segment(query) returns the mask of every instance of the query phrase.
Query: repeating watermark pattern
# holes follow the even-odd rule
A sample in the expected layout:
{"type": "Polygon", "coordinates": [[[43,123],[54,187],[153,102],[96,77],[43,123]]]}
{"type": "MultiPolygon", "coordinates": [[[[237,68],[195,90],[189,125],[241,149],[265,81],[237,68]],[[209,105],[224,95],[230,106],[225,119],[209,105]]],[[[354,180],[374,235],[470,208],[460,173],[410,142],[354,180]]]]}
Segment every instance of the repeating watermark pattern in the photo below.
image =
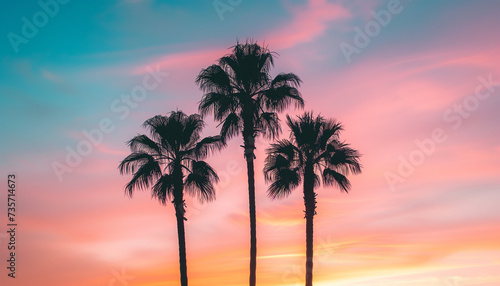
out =
{"type": "Polygon", "coordinates": [[[214,0],[212,4],[221,22],[222,21],[224,20],[224,14],[227,12],[233,12],[235,8],[236,7],[240,5],[243,1],[244,0],[214,0]]]}
{"type": "Polygon", "coordinates": [[[6,35],[16,55],[19,51],[19,46],[22,44],[26,44],[38,34],[40,29],[41,29],[47,25],[50,19],[55,17],[60,11],[61,5],[65,5],[71,1],[69,0],[41,0],[37,2],[41,10],[36,11],[30,18],[26,17],[21,17],[22,25],[20,31],[20,35],[14,32],[10,32],[6,35]]]}
{"type": "MultiPolygon", "coordinates": [[[[319,246],[315,248],[313,260],[313,265],[317,265],[316,266],[329,261],[334,252],[334,242],[330,235],[326,240],[324,238],[320,238],[318,241],[319,246]]],[[[286,285],[303,285],[305,281],[306,271],[305,261],[300,266],[296,265],[291,266],[283,273],[282,280],[286,285]]]]}
{"type": "Polygon", "coordinates": [[[390,23],[394,15],[396,15],[402,12],[404,8],[402,5],[400,0],[390,0],[387,5],[386,9],[382,9],[378,12],[372,11],[373,20],[366,22],[363,29],[357,26],[354,28],[355,34],[352,45],[344,41],[339,46],[347,62],[350,63],[354,54],[360,54],[364,48],[369,46],[373,38],[377,37],[381,32],[382,28],[387,27],[390,23]]]}
{"type": "Polygon", "coordinates": [[[226,164],[225,170],[223,171],[218,172],[218,175],[220,180],[217,186],[221,189],[225,189],[230,183],[232,179],[233,178],[241,174],[243,170],[243,169],[240,162],[235,160],[229,160],[226,164]]]}
{"type": "MultiPolygon", "coordinates": [[[[415,140],[416,148],[410,152],[407,156],[400,155],[398,158],[400,162],[396,173],[391,171],[386,171],[384,175],[387,183],[393,192],[396,190],[396,186],[402,183],[415,172],[418,167],[424,164],[425,160],[435,152],[437,145],[447,141],[448,136],[444,128],[436,128],[431,132],[431,136],[422,140],[415,140]]],[[[452,124],[451,129],[458,130],[462,125],[464,120],[470,117],[479,107],[482,101],[487,100],[495,91],[497,87],[500,87],[500,82],[494,81],[492,73],[487,76],[478,76],[479,83],[476,86],[474,95],[470,95],[464,98],[459,102],[444,111],[442,115],[444,122],[452,124]]]]}
{"type": "MultiPolygon", "coordinates": [[[[52,168],[60,183],[63,181],[63,174],[70,173],[83,162],[83,159],[91,154],[94,147],[102,143],[105,135],[114,131],[116,126],[111,118],[105,117],[100,120],[97,128],[89,130],[84,129],[80,133],[86,138],[81,140],[73,147],[68,145],[65,149],[66,153],[64,162],[54,161],[50,164],[52,168]]],[[[137,108],[139,103],[145,100],[150,92],[157,88],[169,74],[161,70],[158,64],[154,70],[151,66],[146,68],[147,74],[142,78],[142,83],[133,87],[128,94],[123,94],[118,98],[114,99],[111,103],[110,108],[111,112],[117,115],[120,120],[125,120],[130,114],[131,110],[137,108]]]]}
{"type": "Polygon", "coordinates": [[[135,279],[135,277],[126,274],[126,270],[123,266],[120,274],[117,270],[114,269],[110,271],[113,277],[110,280],[108,284],[108,286],[118,286],[116,285],[128,286],[129,284],[129,282],[127,281],[135,279]]]}

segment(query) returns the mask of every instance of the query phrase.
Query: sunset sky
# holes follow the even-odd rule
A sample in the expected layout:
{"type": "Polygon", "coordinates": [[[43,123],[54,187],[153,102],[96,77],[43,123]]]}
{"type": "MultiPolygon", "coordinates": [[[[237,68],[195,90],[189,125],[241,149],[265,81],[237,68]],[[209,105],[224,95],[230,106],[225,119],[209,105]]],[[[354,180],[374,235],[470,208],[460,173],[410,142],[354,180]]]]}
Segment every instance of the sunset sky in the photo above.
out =
{"type": "MultiPolygon", "coordinates": [[[[3,1],[0,10],[1,31],[0,56],[1,133],[0,148],[2,183],[0,194],[0,285],[75,286],[152,286],[179,285],[177,230],[173,205],[162,206],[147,192],[136,193],[132,200],[123,193],[130,176],[120,176],[117,165],[129,152],[125,142],[143,131],[141,124],[152,116],[179,109],[189,114],[196,112],[202,93],[193,81],[199,72],[227,53],[237,40],[252,39],[278,53],[271,73],[294,72],[303,80],[300,90],[306,102],[305,110],[341,121],[346,129],[341,136],[362,154],[363,174],[350,177],[352,188],[348,195],[335,188],[319,188],[315,233],[314,286],[499,286],[500,278],[500,2],[492,0],[467,1],[381,0],[179,1],[141,0],[69,1],[3,1]],[[17,174],[17,263],[15,280],[7,276],[7,174],[17,174]],[[129,96],[146,84],[152,88],[136,100],[129,96]],[[95,145],[88,143],[87,133],[98,134],[95,145]],[[73,157],[77,149],[86,150],[80,161],[73,157]]],[[[247,178],[241,138],[233,138],[226,149],[207,159],[221,176],[215,203],[201,204],[195,199],[187,199],[186,237],[189,281],[191,285],[248,286],[249,232],[247,178]]],[[[258,285],[304,285],[305,272],[305,225],[301,187],[286,199],[270,200],[266,194],[267,186],[261,171],[268,141],[258,138],[256,154],[258,285]]],[[[212,117],[206,117],[205,136],[219,132],[212,117]]],[[[304,111],[289,109],[284,114],[296,115],[304,111]]],[[[283,125],[282,139],[288,136],[288,129],[283,125]]]]}

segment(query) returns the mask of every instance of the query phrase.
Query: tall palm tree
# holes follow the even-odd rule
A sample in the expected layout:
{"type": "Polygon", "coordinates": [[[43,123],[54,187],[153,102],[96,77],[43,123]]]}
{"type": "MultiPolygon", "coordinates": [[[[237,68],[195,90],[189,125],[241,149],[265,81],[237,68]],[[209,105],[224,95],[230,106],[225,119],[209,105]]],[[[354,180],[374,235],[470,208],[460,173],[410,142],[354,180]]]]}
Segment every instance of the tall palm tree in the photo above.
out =
{"type": "Polygon", "coordinates": [[[182,286],[188,286],[184,221],[185,215],[184,189],[189,195],[196,196],[202,202],[215,200],[215,192],[213,184],[219,180],[217,174],[209,164],[202,160],[212,151],[222,148],[224,144],[220,136],[208,137],[199,139],[204,123],[200,115],[196,114],[188,116],[181,111],[175,111],[166,116],[157,115],[145,121],[143,125],[150,133],[150,138],[146,135],[138,135],[127,142],[132,152],[119,165],[120,174],[129,173],[134,175],[125,188],[126,194],[131,197],[136,190],[145,190],[151,188],[152,197],[157,199],[161,204],[166,205],[167,200],[171,200],[175,208],[177,223],[179,250],[180,273],[182,286]]]}
{"type": "Polygon", "coordinates": [[[350,173],[357,174],[361,172],[361,166],[359,162],[359,153],[340,140],[338,135],[342,129],[342,125],[334,120],[327,120],[320,116],[314,117],[312,112],[298,117],[298,120],[293,120],[287,115],[287,124],[291,130],[290,140],[281,140],[271,145],[267,152],[264,170],[266,181],[272,182],[268,190],[268,195],[274,199],[288,196],[302,181],[303,185],[306,225],[306,286],[312,286],[313,274],[313,219],[316,212],[316,197],[315,188],[319,187],[320,181],[318,174],[320,172],[324,186],[334,185],[347,193],[350,188],[350,183],[346,176],[350,173]]]}
{"type": "Polygon", "coordinates": [[[281,130],[277,113],[287,108],[290,104],[294,103],[296,107],[303,107],[304,102],[297,88],[301,81],[298,76],[292,73],[281,73],[272,79],[269,72],[274,63],[275,54],[266,47],[262,47],[255,43],[248,42],[244,44],[237,43],[233,48],[231,53],[219,59],[217,64],[213,64],[199,73],[196,82],[204,93],[199,105],[199,112],[203,115],[212,113],[216,121],[221,122],[221,136],[223,140],[227,140],[242,133],[243,140],[244,156],[246,160],[248,181],[251,244],[250,251],[250,275],[249,282],[250,286],[256,286],[256,262],[257,252],[254,165],[255,137],[261,134],[269,138],[275,138],[281,130]]]}

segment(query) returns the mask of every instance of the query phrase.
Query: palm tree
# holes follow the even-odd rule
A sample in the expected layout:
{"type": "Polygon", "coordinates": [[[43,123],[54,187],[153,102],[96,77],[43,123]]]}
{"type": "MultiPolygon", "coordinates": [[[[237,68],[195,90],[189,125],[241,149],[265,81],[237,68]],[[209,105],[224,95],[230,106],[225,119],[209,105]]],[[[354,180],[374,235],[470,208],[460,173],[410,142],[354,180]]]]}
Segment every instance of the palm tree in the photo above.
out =
{"type": "Polygon", "coordinates": [[[268,155],[265,162],[264,173],[267,181],[272,183],[268,190],[268,195],[274,199],[288,196],[303,181],[303,188],[305,209],[306,227],[306,286],[312,286],[313,274],[313,219],[316,212],[316,197],[315,188],[319,187],[320,181],[318,174],[320,172],[324,186],[335,185],[347,193],[350,188],[350,183],[346,176],[350,173],[357,174],[361,172],[361,166],[359,162],[359,153],[340,140],[338,135],[342,129],[342,125],[334,120],[327,120],[320,116],[314,118],[312,112],[298,117],[298,120],[293,120],[287,115],[287,124],[291,130],[290,140],[281,140],[271,145],[267,151],[268,155]]]}
{"type": "Polygon", "coordinates": [[[297,107],[303,107],[304,102],[297,88],[301,81],[298,76],[292,73],[281,73],[273,78],[269,75],[270,68],[274,65],[274,53],[269,51],[266,47],[262,47],[255,43],[248,42],[244,44],[237,43],[232,49],[231,53],[219,59],[217,64],[213,64],[199,73],[196,82],[204,93],[199,105],[199,112],[203,115],[212,113],[215,120],[220,122],[222,139],[227,140],[242,133],[243,140],[244,156],[246,160],[248,181],[251,244],[250,251],[250,275],[249,282],[250,286],[256,286],[256,259],[257,255],[254,162],[255,138],[260,134],[270,138],[275,138],[281,130],[277,113],[283,111],[292,103],[297,107]]]}
{"type": "Polygon", "coordinates": [[[171,200],[175,208],[177,223],[179,250],[180,273],[182,286],[188,286],[184,222],[185,218],[185,212],[184,189],[189,195],[196,196],[202,202],[215,200],[215,192],[213,184],[219,180],[217,174],[209,164],[202,160],[212,151],[221,149],[225,143],[220,140],[220,136],[208,137],[200,139],[200,133],[205,124],[200,115],[196,114],[188,116],[181,111],[175,111],[166,116],[157,115],[145,121],[143,125],[150,133],[150,138],[146,135],[138,135],[127,142],[132,152],[120,163],[119,168],[121,174],[128,173],[134,174],[132,178],[125,188],[126,194],[131,198],[135,190],[145,190],[151,188],[152,197],[157,199],[161,204],[166,205],[167,200],[171,200]]]}

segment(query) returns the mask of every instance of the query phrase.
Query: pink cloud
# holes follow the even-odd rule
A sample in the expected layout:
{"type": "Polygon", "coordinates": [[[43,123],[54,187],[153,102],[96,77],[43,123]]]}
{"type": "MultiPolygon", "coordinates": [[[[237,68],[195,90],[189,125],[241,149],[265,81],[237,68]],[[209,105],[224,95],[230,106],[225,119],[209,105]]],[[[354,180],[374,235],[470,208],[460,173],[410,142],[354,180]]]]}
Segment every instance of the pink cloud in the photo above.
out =
{"type": "Polygon", "coordinates": [[[176,53],[164,55],[151,60],[146,64],[139,65],[131,70],[136,74],[144,74],[148,73],[148,70],[157,66],[162,70],[175,72],[179,69],[200,69],[216,62],[214,61],[227,53],[227,49],[222,49],[202,50],[176,53]]]}
{"type": "Polygon", "coordinates": [[[340,5],[335,3],[331,3],[325,0],[309,0],[306,7],[300,7],[289,5],[291,4],[286,5],[288,9],[291,13],[293,18],[291,22],[284,25],[272,31],[264,37],[274,49],[284,49],[292,47],[302,43],[306,43],[311,41],[324,34],[328,27],[328,23],[336,21],[350,17],[350,12],[340,5]]]}

